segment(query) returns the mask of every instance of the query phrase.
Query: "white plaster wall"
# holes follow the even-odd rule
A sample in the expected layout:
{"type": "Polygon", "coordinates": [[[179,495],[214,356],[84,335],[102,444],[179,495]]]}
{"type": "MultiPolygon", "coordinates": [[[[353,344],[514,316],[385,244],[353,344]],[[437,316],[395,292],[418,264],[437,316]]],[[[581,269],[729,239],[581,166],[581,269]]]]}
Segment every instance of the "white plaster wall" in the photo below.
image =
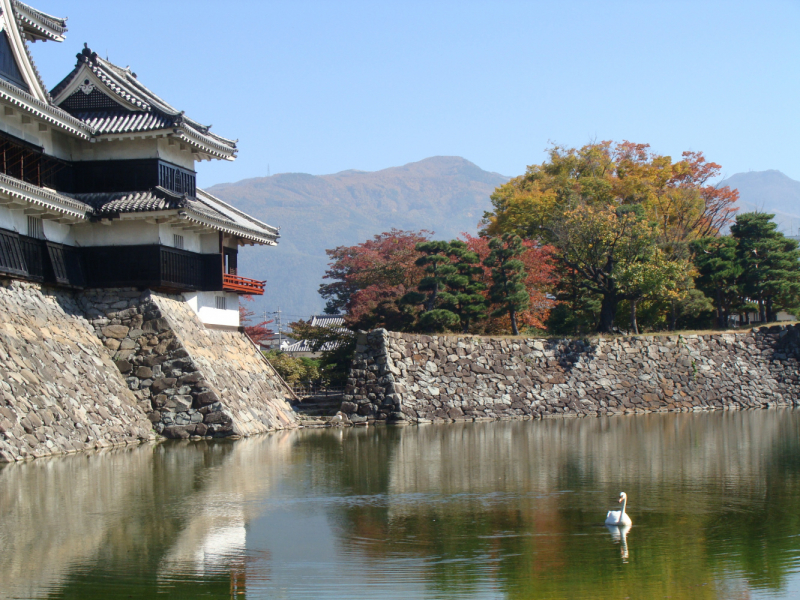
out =
{"type": "Polygon", "coordinates": [[[200,252],[206,254],[217,254],[220,252],[219,245],[219,233],[215,232],[210,234],[203,234],[199,235],[200,245],[200,252]]]}
{"type": "Polygon", "coordinates": [[[190,170],[195,170],[195,163],[194,156],[187,145],[181,151],[181,143],[173,140],[172,145],[167,138],[98,141],[93,143],[77,140],[73,147],[73,160],[115,160],[149,158],[159,158],[190,170]]]}
{"type": "Polygon", "coordinates": [[[71,226],[60,223],[53,222],[52,220],[43,220],[43,227],[45,238],[53,242],[71,245],[75,245],[75,238],[73,233],[73,229],[71,226]]]}
{"type": "Polygon", "coordinates": [[[27,233],[27,219],[21,210],[10,210],[4,206],[0,206],[0,228],[1,228],[13,231],[26,235],[27,233]]]}
{"type": "MultiPolygon", "coordinates": [[[[0,206],[0,228],[13,231],[23,235],[29,235],[27,217],[22,210],[11,210],[4,206],[0,206]]],[[[70,226],[44,219],[43,224],[45,238],[53,242],[74,245],[75,240],[70,226]]]]}
{"type": "Polygon", "coordinates": [[[198,253],[202,252],[201,236],[196,232],[189,232],[183,229],[175,227],[169,224],[159,224],[159,236],[162,244],[170,247],[174,247],[174,234],[183,236],[184,240],[184,244],[183,249],[189,251],[198,253]]]}
{"type": "MultiPolygon", "coordinates": [[[[112,220],[102,222],[109,224],[91,223],[81,224],[73,226],[75,244],[82,246],[109,246],[159,244],[159,225],[148,223],[144,221],[130,221],[112,220]]],[[[172,236],[168,245],[172,245],[172,236]]]]}
{"type": "Polygon", "coordinates": [[[181,151],[181,142],[167,138],[158,138],[158,155],[161,159],[190,170],[195,170],[195,158],[188,146],[184,145],[184,149],[181,151]]]}
{"type": "Polygon", "coordinates": [[[228,292],[197,292],[183,294],[184,298],[187,303],[198,316],[203,324],[231,327],[239,327],[239,299],[237,294],[228,292]],[[215,297],[222,296],[226,297],[226,303],[227,307],[225,310],[217,309],[215,297]]]}
{"type": "Polygon", "coordinates": [[[70,159],[70,139],[60,132],[53,130],[49,124],[31,117],[29,123],[22,123],[23,113],[17,109],[13,109],[15,114],[5,116],[4,112],[0,112],[0,130],[24,140],[30,143],[44,148],[44,153],[65,159],[70,159]],[[44,129],[39,129],[41,124],[44,129]]]}

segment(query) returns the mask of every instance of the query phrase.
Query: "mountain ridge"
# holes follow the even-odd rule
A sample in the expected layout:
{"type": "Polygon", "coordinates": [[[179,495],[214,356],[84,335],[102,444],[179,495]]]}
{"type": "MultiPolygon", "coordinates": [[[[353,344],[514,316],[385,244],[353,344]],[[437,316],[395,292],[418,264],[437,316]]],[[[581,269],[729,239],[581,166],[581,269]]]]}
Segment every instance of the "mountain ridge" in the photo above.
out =
{"type": "MultiPolygon", "coordinates": [[[[463,232],[475,234],[484,212],[491,208],[489,197],[496,187],[508,181],[509,177],[486,171],[462,157],[440,156],[375,171],[351,169],[328,175],[313,175],[305,173],[284,173],[210,186],[208,191],[262,221],[282,228],[278,247],[249,249],[240,256],[240,274],[267,281],[266,295],[248,308],[256,311],[285,309],[292,320],[320,312],[324,304],[317,292],[328,263],[325,249],[357,244],[392,228],[414,230],[427,229],[435,232],[438,239],[453,239],[463,232]]],[[[734,174],[719,183],[740,191],[739,211],[761,210],[776,213],[776,220],[786,233],[796,234],[800,225],[800,183],[775,170],[734,174]]]]}
{"type": "Polygon", "coordinates": [[[323,303],[317,291],[328,262],[324,250],[343,245],[353,245],[392,228],[413,230],[426,229],[435,231],[438,237],[452,239],[464,231],[475,234],[484,212],[490,208],[489,197],[496,187],[508,181],[509,177],[483,170],[473,163],[460,157],[439,156],[377,171],[347,170],[327,175],[314,175],[303,173],[285,173],[210,186],[208,191],[253,216],[282,229],[278,247],[243,252],[240,261],[241,275],[268,280],[266,295],[253,308],[257,310],[289,306],[293,314],[307,316],[322,310],[323,303]]]}

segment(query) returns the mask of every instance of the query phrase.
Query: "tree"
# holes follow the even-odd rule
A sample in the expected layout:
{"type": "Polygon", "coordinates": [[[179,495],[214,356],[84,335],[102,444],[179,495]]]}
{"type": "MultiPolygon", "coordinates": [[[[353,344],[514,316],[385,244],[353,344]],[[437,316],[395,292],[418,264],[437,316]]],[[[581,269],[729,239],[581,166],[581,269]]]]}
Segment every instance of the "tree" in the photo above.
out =
{"type": "Polygon", "coordinates": [[[266,358],[284,380],[291,386],[295,386],[303,382],[310,382],[319,380],[321,375],[317,361],[310,359],[293,357],[280,351],[270,351],[265,353],[266,358]]]}
{"type": "Polygon", "coordinates": [[[707,237],[694,241],[691,247],[694,254],[694,261],[698,274],[696,281],[697,287],[713,299],[716,317],[716,326],[721,329],[726,328],[731,314],[742,294],[740,280],[743,271],[740,263],[737,259],[737,240],[729,235],[720,237],[707,237]]]}
{"type": "MultiPolygon", "coordinates": [[[[690,259],[688,244],[695,239],[718,234],[733,218],[738,193],[726,187],[718,188],[708,183],[720,172],[720,166],[706,160],[701,152],[684,152],[681,160],[652,153],[647,144],[605,142],[588,144],[579,149],[551,146],[547,162],[528,167],[526,173],[499,187],[492,196],[493,210],[485,215],[485,233],[491,235],[511,232],[557,246],[556,258],[563,264],[559,298],[571,298],[576,305],[592,305],[594,293],[602,296],[597,329],[608,332],[612,327],[618,301],[631,301],[633,311],[638,301],[617,289],[619,282],[610,274],[625,272],[617,268],[617,255],[635,263],[640,282],[655,281],[645,277],[645,262],[629,252],[637,247],[644,252],[639,240],[660,249],[659,259],[663,267],[677,275],[690,259]],[[598,234],[600,229],[606,231],[593,246],[587,237],[584,248],[600,258],[599,247],[604,248],[607,263],[593,262],[589,256],[574,255],[580,237],[598,234]],[[567,220],[577,210],[589,210],[596,221],[593,232],[585,218],[573,227],[567,220]],[[610,221],[619,210],[636,211],[637,219],[620,219],[621,229],[615,234],[610,221]]],[[[690,290],[691,278],[686,276],[670,283],[670,327],[676,327],[678,300],[690,290]]],[[[653,276],[657,271],[651,266],[648,272],[653,276]]]]}
{"type": "Polygon", "coordinates": [[[661,249],[654,246],[648,255],[642,255],[639,260],[629,262],[620,268],[617,278],[620,290],[623,290],[623,296],[630,301],[630,325],[632,333],[639,334],[639,329],[637,315],[637,310],[640,302],[644,300],[668,300],[672,304],[683,298],[682,285],[689,278],[690,266],[686,261],[672,259],[661,249]]]}
{"type": "Polygon", "coordinates": [[[382,291],[393,288],[412,289],[424,275],[422,269],[415,264],[420,255],[416,248],[417,244],[428,240],[433,233],[425,230],[415,232],[392,229],[391,231],[382,233],[365,242],[352,246],[341,246],[326,252],[332,261],[323,278],[332,282],[322,284],[319,291],[323,298],[327,300],[326,311],[329,315],[345,311],[349,314],[363,312],[358,302],[369,301],[370,294],[358,296],[357,293],[371,288],[375,291],[382,291]]]}
{"type": "Polygon", "coordinates": [[[516,235],[508,233],[494,238],[489,241],[490,253],[483,264],[492,269],[492,285],[489,290],[489,298],[499,307],[494,311],[495,317],[505,313],[509,316],[513,335],[520,335],[517,320],[517,314],[529,308],[530,304],[530,298],[524,283],[526,275],[524,265],[520,258],[523,253],[522,239],[516,235]]]}
{"type": "Polygon", "coordinates": [[[484,274],[478,254],[470,250],[466,242],[454,239],[450,244],[449,254],[453,260],[452,265],[454,272],[446,278],[447,291],[440,293],[440,301],[443,308],[458,316],[463,332],[468,334],[470,323],[486,318],[486,300],[481,293],[487,286],[478,279],[484,274]]]}
{"type": "Polygon", "coordinates": [[[670,259],[656,245],[657,232],[644,218],[641,207],[634,205],[619,208],[585,205],[564,213],[560,221],[553,224],[552,229],[558,251],[557,258],[580,278],[582,287],[602,297],[597,331],[612,332],[619,302],[626,300],[632,301],[632,325],[636,323],[635,311],[638,301],[645,297],[661,294],[676,287],[678,282],[673,278],[684,278],[689,266],[684,262],[670,259]]]}
{"type": "Polygon", "coordinates": [[[549,242],[550,223],[560,219],[563,214],[579,205],[616,206],[641,205],[648,221],[652,221],[663,242],[685,241],[716,234],[733,219],[738,192],[727,187],[718,188],[708,183],[721,172],[719,164],[708,162],[701,152],[684,152],[681,160],[674,163],[670,157],[651,153],[648,145],[624,141],[620,143],[606,141],[586,145],[579,149],[554,145],[549,150],[549,160],[539,165],[529,166],[525,174],[499,187],[491,197],[493,210],[485,214],[486,233],[493,235],[512,231],[526,237],[549,242]]]}
{"type": "Polygon", "coordinates": [[[342,384],[346,381],[356,345],[356,338],[352,331],[344,327],[312,326],[310,321],[301,321],[289,323],[291,331],[290,335],[295,338],[304,340],[308,342],[312,352],[320,353],[318,364],[320,371],[318,378],[322,377],[331,383],[342,384]]]}
{"type": "MultiPolygon", "coordinates": [[[[517,313],[518,324],[543,330],[548,328],[545,324],[556,303],[548,294],[555,289],[559,279],[554,258],[555,247],[540,244],[532,240],[522,240],[524,250],[520,257],[524,265],[526,276],[524,283],[530,298],[528,309],[517,313]]],[[[492,269],[484,264],[491,251],[489,247],[490,237],[476,237],[464,232],[461,236],[467,244],[468,249],[478,256],[482,269],[482,274],[474,276],[486,288],[480,292],[488,302],[489,298],[488,289],[492,281],[492,269]]],[[[512,326],[505,312],[502,317],[494,317],[495,323],[487,323],[487,330],[492,331],[508,331],[512,326]]],[[[494,313],[498,307],[490,304],[487,312],[494,313]]]]}
{"type": "Polygon", "coordinates": [[[778,309],[798,306],[800,294],[800,254],[797,242],[786,238],[783,234],[777,231],[777,225],[772,221],[774,215],[759,213],[745,213],[737,216],[735,224],[731,228],[731,233],[736,242],[736,257],[742,269],[742,290],[744,295],[757,303],[760,322],[776,321],[778,309]]]}
{"type": "Polygon", "coordinates": [[[242,299],[249,302],[253,301],[252,296],[248,295],[240,295],[239,314],[240,325],[244,327],[244,332],[255,344],[260,346],[273,338],[274,331],[266,327],[268,324],[273,323],[273,320],[266,320],[253,324],[252,321],[255,315],[254,311],[247,310],[245,306],[240,303],[242,299]]]}

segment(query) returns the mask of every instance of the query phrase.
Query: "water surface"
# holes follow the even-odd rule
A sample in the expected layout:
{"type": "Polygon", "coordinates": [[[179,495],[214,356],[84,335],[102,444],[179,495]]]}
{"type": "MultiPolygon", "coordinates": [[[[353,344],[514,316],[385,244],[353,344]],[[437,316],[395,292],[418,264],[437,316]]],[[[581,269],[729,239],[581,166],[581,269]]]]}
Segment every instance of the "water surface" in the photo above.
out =
{"type": "Polygon", "coordinates": [[[559,598],[800,598],[800,411],[786,410],[699,414],[660,414],[604,418],[287,432],[234,442],[168,443],[0,467],[0,597],[69,599],[146,598],[383,598],[409,600],[428,598],[554,599],[559,598]],[[618,492],[627,491],[633,526],[627,533],[604,527],[605,511],[616,508],[618,492]]]}

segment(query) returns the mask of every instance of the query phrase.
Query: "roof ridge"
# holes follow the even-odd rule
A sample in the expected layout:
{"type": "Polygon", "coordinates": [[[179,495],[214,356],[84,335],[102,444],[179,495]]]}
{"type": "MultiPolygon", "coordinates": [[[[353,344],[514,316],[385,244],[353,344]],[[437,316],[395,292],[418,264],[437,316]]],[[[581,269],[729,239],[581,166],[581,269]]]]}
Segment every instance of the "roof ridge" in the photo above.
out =
{"type": "Polygon", "coordinates": [[[33,7],[18,0],[12,0],[12,3],[15,8],[27,11],[30,14],[38,17],[45,21],[50,21],[45,23],[55,29],[61,29],[61,33],[67,31],[66,21],[69,20],[65,17],[63,18],[54,16],[34,8],[33,7]]]}
{"type": "Polygon", "coordinates": [[[199,199],[199,193],[203,194],[210,199],[222,205],[226,208],[256,225],[279,232],[279,228],[267,224],[255,218],[213,195],[201,188],[197,188],[198,198],[199,199]]]}

